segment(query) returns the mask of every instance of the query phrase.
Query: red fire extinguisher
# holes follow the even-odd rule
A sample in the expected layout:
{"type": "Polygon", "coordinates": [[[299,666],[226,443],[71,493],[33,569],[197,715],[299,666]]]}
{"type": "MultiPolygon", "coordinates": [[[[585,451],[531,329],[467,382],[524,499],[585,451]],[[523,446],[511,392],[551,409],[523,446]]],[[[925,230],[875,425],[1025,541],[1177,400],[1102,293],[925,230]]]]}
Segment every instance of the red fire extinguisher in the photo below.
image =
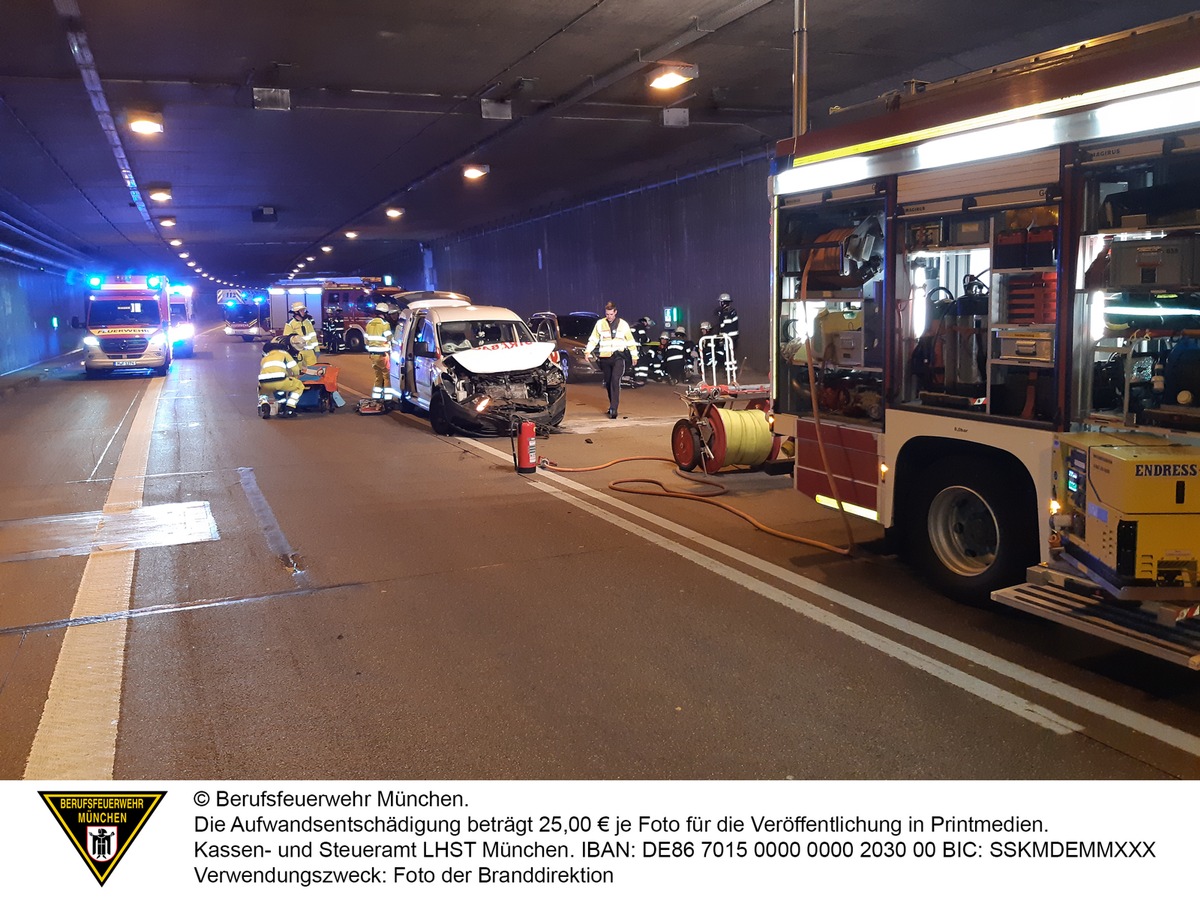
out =
{"type": "Polygon", "coordinates": [[[521,420],[518,430],[516,450],[514,460],[517,474],[530,474],[535,472],[537,468],[536,429],[533,422],[526,420],[521,420]]]}

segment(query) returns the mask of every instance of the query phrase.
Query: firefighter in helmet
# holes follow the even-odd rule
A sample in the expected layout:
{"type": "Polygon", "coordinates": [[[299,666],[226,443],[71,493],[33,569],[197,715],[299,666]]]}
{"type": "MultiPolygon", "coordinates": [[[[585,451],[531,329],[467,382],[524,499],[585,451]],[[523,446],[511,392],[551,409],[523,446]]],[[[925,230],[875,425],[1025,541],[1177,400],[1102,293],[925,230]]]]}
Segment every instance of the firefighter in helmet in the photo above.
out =
{"type": "Polygon", "coordinates": [[[371,396],[372,400],[384,402],[392,398],[393,394],[389,380],[389,359],[393,329],[398,319],[399,310],[386,302],[380,302],[375,305],[376,316],[367,323],[365,331],[366,350],[370,358],[374,376],[374,385],[371,396]]]}
{"type": "Polygon", "coordinates": [[[666,374],[672,384],[678,384],[686,379],[685,367],[689,356],[689,342],[686,336],[686,329],[682,326],[678,326],[675,330],[674,335],[670,336],[664,352],[666,374]]]}
{"type": "Polygon", "coordinates": [[[319,345],[319,338],[311,316],[304,303],[298,302],[291,305],[291,318],[282,331],[285,342],[290,336],[297,335],[302,339],[302,347],[299,357],[299,362],[302,367],[315,365],[317,361],[317,353],[319,345]]]}
{"type": "Polygon", "coordinates": [[[717,332],[728,336],[731,340],[735,359],[738,342],[740,327],[738,314],[732,303],[732,299],[729,293],[723,291],[718,298],[718,308],[716,312],[717,323],[717,332]]]}
{"type": "Polygon", "coordinates": [[[279,417],[291,417],[296,415],[296,408],[305,387],[299,376],[299,365],[294,355],[303,347],[303,339],[296,334],[289,337],[268,341],[264,346],[258,379],[260,412],[263,418],[269,418],[271,397],[277,392],[282,391],[287,393],[285,405],[279,411],[279,417]]]}

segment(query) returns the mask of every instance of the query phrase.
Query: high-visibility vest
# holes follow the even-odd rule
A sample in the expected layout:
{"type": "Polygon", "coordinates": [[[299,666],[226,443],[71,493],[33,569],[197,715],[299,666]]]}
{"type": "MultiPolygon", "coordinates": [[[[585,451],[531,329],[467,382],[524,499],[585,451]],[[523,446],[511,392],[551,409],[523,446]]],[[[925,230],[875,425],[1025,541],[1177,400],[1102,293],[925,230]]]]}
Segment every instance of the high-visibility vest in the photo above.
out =
{"type": "Polygon", "coordinates": [[[263,356],[258,379],[260,383],[278,381],[297,376],[299,367],[295,359],[288,352],[281,350],[272,350],[263,356]]]}
{"type": "Polygon", "coordinates": [[[585,352],[589,354],[598,348],[599,355],[603,358],[610,357],[627,349],[631,352],[635,364],[640,350],[634,338],[631,329],[625,321],[619,318],[610,326],[606,319],[602,318],[595,325],[586,347],[585,352]]]}
{"type": "Polygon", "coordinates": [[[389,352],[392,335],[392,329],[386,320],[381,317],[375,317],[368,322],[366,328],[366,349],[369,354],[385,354],[389,352]]]}

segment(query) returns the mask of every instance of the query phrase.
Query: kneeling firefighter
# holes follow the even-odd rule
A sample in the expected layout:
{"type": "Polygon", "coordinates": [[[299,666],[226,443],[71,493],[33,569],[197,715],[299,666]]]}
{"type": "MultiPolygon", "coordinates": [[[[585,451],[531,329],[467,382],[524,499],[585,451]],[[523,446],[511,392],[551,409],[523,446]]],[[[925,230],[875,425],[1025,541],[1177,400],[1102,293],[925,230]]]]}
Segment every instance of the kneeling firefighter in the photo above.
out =
{"type": "Polygon", "coordinates": [[[303,349],[304,339],[298,335],[292,335],[289,341],[278,339],[265,343],[258,379],[260,412],[263,418],[269,418],[272,398],[277,391],[287,392],[286,404],[279,412],[279,417],[291,417],[296,415],[296,407],[304,390],[304,384],[299,378],[299,365],[296,358],[303,349]]]}

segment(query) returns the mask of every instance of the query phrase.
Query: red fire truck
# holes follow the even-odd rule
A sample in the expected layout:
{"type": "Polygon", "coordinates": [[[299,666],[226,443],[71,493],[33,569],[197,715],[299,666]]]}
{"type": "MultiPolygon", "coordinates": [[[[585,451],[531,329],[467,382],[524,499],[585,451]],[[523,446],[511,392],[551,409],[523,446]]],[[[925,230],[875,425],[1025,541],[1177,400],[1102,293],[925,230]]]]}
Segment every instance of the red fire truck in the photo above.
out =
{"type": "Polygon", "coordinates": [[[1200,155],[1200,22],[1190,16],[1087,42],[887,98],[855,119],[780,142],[771,176],[774,244],[772,382],[774,431],[795,444],[795,488],[823,503],[878,521],[934,587],[964,602],[995,601],[1200,669],[1200,155]]]}

